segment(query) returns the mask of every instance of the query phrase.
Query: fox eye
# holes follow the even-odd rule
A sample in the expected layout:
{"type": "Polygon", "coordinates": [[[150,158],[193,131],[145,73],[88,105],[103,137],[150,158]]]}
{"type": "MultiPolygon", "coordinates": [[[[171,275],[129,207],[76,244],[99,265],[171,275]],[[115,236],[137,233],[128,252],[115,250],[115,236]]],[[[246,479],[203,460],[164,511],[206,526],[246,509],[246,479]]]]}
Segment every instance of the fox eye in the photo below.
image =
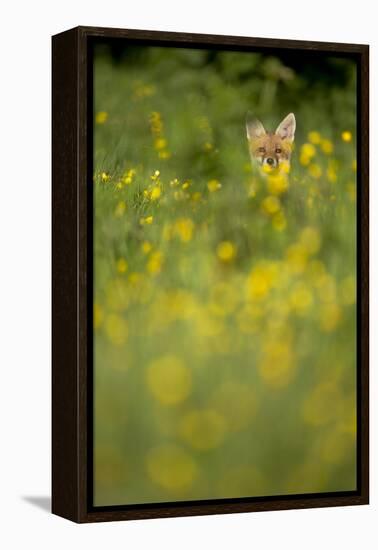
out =
{"type": "Polygon", "coordinates": [[[258,152],[263,153],[265,153],[265,147],[259,147],[258,150],[258,152]]]}
{"type": "Polygon", "coordinates": [[[274,151],[278,154],[279,154],[283,151],[282,150],[281,148],[276,148],[276,151],[274,151]]]}

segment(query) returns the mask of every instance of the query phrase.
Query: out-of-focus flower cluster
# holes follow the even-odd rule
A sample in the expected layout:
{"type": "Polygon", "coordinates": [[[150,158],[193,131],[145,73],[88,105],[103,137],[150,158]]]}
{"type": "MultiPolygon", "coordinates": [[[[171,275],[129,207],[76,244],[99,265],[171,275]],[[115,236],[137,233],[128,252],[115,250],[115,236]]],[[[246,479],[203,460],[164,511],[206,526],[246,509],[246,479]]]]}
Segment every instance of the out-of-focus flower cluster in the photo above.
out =
{"type": "MultiPolygon", "coordinates": [[[[325,490],[332,486],[332,475],[346,464],[345,454],[352,453],[355,442],[355,392],[348,340],[355,337],[356,278],[353,260],[343,262],[344,246],[353,251],[354,243],[339,242],[331,224],[354,224],[355,174],[351,132],[345,130],[336,144],[316,131],[309,132],[306,142],[298,145],[292,168],[284,164],[279,171],[246,173],[244,185],[236,190],[231,182],[216,178],[181,179],[165,166],[171,156],[161,114],[154,110],[149,118],[153,147],[161,164],[152,170],[127,164],[121,172],[102,170],[95,173],[95,293],[94,318],[96,370],[107,391],[125,392],[124,397],[105,399],[107,414],[121,415],[112,432],[119,439],[131,433],[136,445],[134,459],[141,485],[152,500],[224,497],[325,490]],[[273,485],[266,453],[280,433],[283,440],[303,438],[292,445],[302,458],[295,465],[297,478],[282,467],[273,485]],[[338,147],[350,147],[350,165],[341,164],[337,155],[338,147]],[[286,410],[282,426],[268,424],[281,418],[275,407],[286,410]]],[[[98,476],[104,484],[123,484],[137,492],[126,472],[117,476],[105,465],[111,463],[118,472],[122,461],[110,443],[108,452],[98,457],[98,476]]],[[[206,118],[199,120],[205,138],[203,155],[213,148],[214,137],[206,118]]],[[[152,89],[135,88],[136,97],[153,95],[152,89]]],[[[107,124],[107,115],[97,113],[96,124],[107,124]]],[[[99,398],[98,415],[105,413],[99,398]]]]}
{"type": "Polygon", "coordinates": [[[93,243],[94,261],[93,348],[94,364],[94,504],[105,505],[343,491],[356,489],[356,255],[356,203],[358,199],[356,148],[356,65],[353,59],[322,57],[322,68],[282,59],[273,53],[229,51],[130,45],[124,48],[102,43],[94,46],[94,180],[93,243]],[[298,123],[290,165],[282,163],[279,170],[257,169],[250,164],[244,127],[245,113],[255,105],[268,130],[292,108],[298,123]]]}

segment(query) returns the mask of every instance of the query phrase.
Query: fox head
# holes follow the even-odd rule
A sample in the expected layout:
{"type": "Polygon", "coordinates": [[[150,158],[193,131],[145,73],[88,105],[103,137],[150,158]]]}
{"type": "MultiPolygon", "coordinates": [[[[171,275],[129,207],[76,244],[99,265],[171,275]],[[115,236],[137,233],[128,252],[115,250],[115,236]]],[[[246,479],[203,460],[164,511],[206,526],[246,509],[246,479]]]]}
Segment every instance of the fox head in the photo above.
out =
{"type": "Polygon", "coordinates": [[[289,163],[291,155],[295,132],[296,122],[294,114],[290,113],[281,122],[274,133],[266,131],[262,123],[255,117],[247,114],[246,127],[250,153],[252,161],[257,162],[260,166],[274,169],[279,168],[281,163],[289,163]]]}

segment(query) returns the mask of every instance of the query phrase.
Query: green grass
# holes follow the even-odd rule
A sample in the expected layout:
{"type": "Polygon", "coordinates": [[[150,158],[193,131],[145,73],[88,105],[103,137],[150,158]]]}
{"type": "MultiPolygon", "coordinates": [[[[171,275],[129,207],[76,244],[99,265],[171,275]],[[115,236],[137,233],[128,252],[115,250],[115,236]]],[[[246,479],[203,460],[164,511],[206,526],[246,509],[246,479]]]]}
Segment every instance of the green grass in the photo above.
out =
{"type": "Polygon", "coordinates": [[[314,71],[259,54],[228,52],[213,54],[200,50],[132,49],[115,63],[102,49],[95,57],[94,245],[95,259],[95,504],[101,505],[350,490],[356,487],[355,436],[355,313],[356,229],[355,192],[355,68],[352,62],[327,57],[323,64],[336,78],[322,78],[314,71]],[[270,130],[290,111],[295,112],[298,126],[290,174],[278,180],[252,171],[245,133],[245,114],[253,109],[270,130]]]}

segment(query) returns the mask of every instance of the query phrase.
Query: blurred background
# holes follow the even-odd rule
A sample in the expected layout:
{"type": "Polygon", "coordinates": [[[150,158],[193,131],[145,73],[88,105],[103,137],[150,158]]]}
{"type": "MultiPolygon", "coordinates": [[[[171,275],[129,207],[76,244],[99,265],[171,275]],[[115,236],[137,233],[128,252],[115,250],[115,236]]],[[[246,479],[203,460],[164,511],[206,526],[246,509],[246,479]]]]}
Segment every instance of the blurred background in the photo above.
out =
{"type": "Polygon", "coordinates": [[[94,492],[96,505],[123,504],[352,490],[356,485],[356,363],[355,286],[356,264],[356,69],[353,60],[326,56],[318,53],[274,55],[229,51],[149,47],[120,47],[116,44],[96,46],[94,61],[94,343],[95,347],[94,492]],[[251,168],[245,130],[246,111],[253,111],[270,131],[289,113],[294,112],[298,122],[290,174],[261,174],[251,168]]]}

